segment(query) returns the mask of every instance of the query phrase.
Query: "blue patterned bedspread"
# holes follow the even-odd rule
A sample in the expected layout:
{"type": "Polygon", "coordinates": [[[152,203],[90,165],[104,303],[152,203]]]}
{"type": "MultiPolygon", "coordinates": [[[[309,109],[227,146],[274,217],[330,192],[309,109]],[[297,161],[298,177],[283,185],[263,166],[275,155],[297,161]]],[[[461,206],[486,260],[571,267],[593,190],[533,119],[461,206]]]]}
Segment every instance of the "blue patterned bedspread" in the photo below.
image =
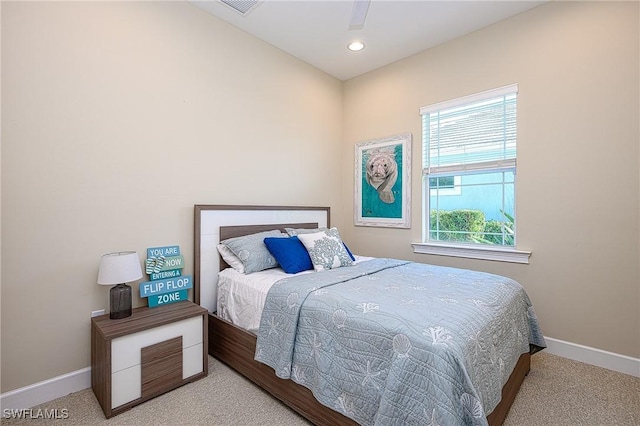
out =
{"type": "Polygon", "coordinates": [[[309,388],[320,402],[363,425],[428,425],[486,424],[486,417],[501,399],[501,391],[521,354],[546,345],[527,294],[517,282],[505,277],[485,273],[389,259],[375,259],[347,267],[283,279],[273,286],[267,297],[258,334],[255,359],[272,367],[279,377],[290,379],[309,388]]]}

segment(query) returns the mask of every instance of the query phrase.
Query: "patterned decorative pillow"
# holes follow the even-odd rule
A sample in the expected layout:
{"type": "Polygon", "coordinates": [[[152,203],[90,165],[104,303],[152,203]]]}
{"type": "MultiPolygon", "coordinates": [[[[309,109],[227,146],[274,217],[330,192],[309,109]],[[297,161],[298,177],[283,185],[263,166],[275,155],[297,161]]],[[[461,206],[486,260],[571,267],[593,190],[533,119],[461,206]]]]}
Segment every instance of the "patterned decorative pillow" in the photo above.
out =
{"type": "Polygon", "coordinates": [[[314,233],[300,234],[297,236],[307,250],[314,266],[314,271],[322,271],[352,265],[353,261],[349,255],[341,239],[337,228],[330,229],[314,233]]]}
{"type": "Polygon", "coordinates": [[[269,237],[278,237],[283,238],[288,236],[277,230],[267,231],[240,237],[232,238],[219,242],[228,248],[242,262],[246,274],[248,274],[276,267],[278,266],[276,259],[271,254],[263,242],[264,238],[269,237]]]}
{"type": "MultiPolygon", "coordinates": [[[[325,231],[329,228],[323,227],[319,228],[284,228],[289,236],[296,236],[302,234],[316,233],[321,231],[325,231]]],[[[343,242],[345,248],[351,259],[351,260],[355,261],[355,258],[350,250],[347,245],[343,242]]],[[[336,228],[331,228],[334,229],[336,228]]]]}

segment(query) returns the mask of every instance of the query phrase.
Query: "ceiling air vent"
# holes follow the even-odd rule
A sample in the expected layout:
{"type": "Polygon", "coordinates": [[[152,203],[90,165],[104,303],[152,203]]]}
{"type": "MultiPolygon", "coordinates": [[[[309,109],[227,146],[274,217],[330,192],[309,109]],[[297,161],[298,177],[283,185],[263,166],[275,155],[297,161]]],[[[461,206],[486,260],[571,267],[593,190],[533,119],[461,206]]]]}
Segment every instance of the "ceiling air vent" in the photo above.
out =
{"type": "Polygon", "coordinates": [[[223,3],[230,7],[237,12],[244,16],[245,16],[257,6],[262,0],[219,0],[223,3]]]}

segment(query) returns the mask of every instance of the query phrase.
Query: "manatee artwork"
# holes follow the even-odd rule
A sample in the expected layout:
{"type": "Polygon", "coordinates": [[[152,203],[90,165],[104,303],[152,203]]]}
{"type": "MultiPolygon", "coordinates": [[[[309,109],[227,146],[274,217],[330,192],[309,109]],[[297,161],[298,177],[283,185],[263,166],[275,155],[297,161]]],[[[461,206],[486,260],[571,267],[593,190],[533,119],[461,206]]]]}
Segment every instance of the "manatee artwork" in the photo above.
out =
{"type": "Polygon", "coordinates": [[[366,181],[377,190],[380,200],[386,203],[390,204],[394,202],[395,198],[392,192],[392,189],[398,177],[398,167],[393,154],[386,151],[377,151],[370,154],[366,164],[366,181]]]}

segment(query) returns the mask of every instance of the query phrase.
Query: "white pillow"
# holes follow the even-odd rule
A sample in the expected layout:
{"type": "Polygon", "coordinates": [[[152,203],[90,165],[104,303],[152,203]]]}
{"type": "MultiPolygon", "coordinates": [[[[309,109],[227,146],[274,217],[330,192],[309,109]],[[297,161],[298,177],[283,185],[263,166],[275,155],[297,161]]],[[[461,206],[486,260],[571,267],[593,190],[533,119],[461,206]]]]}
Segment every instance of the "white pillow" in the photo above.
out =
{"type": "Polygon", "coordinates": [[[353,261],[349,255],[341,239],[337,228],[330,229],[314,233],[298,234],[298,238],[303,244],[307,250],[314,266],[314,271],[320,271],[332,269],[340,267],[353,265],[353,261]]]}
{"type": "Polygon", "coordinates": [[[227,264],[238,272],[244,274],[245,270],[244,266],[240,260],[226,245],[222,244],[218,244],[217,249],[220,254],[224,260],[227,264]]]}

